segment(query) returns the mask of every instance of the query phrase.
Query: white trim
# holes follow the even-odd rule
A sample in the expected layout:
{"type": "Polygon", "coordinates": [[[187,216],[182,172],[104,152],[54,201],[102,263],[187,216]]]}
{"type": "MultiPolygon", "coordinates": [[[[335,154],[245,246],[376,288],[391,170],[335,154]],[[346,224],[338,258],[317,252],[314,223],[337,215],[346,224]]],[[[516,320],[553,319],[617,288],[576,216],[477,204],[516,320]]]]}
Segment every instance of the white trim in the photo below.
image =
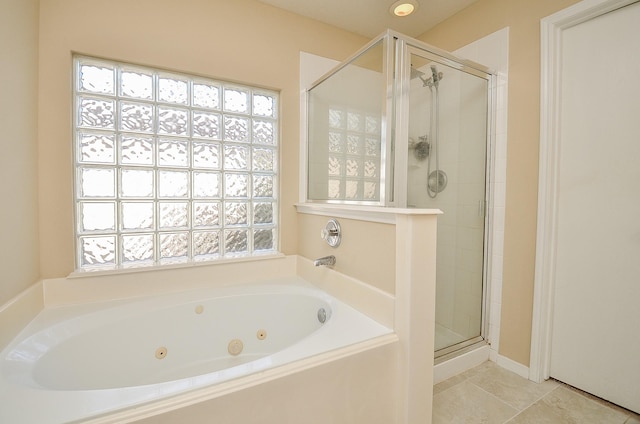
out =
{"type": "Polygon", "coordinates": [[[549,377],[553,312],[556,235],[557,191],[557,181],[559,154],[559,117],[561,82],[560,76],[561,66],[560,56],[562,32],[569,28],[635,2],[638,0],[585,0],[541,20],[541,111],[539,165],[538,211],[532,330],[529,373],[528,378],[533,381],[540,382],[549,377]]]}
{"type": "Polygon", "coordinates": [[[373,206],[367,206],[315,203],[304,203],[295,205],[298,213],[326,216],[349,219],[390,224],[395,224],[397,215],[438,215],[443,213],[440,209],[396,208],[373,206]]]}
{"type": "Polygon", "coordinates": [[[499,366],[505,369],[515,373],[520,376],[524,378],[529,378],[530,368],[506,357],[498,354],[496,362],[499,366]]]}

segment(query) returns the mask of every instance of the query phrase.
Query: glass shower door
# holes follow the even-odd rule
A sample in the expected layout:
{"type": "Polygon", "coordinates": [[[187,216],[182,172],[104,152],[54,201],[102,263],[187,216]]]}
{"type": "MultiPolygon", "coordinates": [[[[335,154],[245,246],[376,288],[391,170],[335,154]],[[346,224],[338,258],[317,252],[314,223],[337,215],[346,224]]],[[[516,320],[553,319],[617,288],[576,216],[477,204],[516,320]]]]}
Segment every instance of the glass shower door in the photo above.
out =
{"type": "Polygon", "coordinates": [[[444,213],[438,220],[436,307],[436,357],[443,355],[479,341],[483,340],[484,254],[485,249],[487,152],[488,77],[472,69],[468,70],[439,57],[416,49],[410,49],[411,72],[408,90],[409,103],[408,110],[407,207],[442,209],[444,213]]]}

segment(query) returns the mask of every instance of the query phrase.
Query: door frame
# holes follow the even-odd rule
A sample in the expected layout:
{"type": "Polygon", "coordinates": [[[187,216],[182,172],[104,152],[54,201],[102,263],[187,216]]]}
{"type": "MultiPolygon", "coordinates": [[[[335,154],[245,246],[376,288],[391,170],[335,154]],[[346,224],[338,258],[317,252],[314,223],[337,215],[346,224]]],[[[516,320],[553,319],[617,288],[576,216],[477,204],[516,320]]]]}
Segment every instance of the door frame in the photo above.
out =
{"type": "Polygon", "coordinates": [[[559,137],[560,119],[561,65],[562,33],[567,29],[638,1],[639,0],[584,0],[541,20],[541,92],[539,165],[537,229],[532,329],[529,374],[529,379],[536,382],[541,382],[549,378],[550,372],[551,346],[555,284],[557,217],[558,197],[559,153],[560,141],[559,137]]]}

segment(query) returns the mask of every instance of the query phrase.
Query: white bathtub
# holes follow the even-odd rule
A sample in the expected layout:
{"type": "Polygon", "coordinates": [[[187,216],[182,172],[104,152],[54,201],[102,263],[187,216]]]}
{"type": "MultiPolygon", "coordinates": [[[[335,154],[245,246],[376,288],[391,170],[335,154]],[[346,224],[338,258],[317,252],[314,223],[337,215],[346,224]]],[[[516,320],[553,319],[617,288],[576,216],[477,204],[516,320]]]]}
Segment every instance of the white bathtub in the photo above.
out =
{"type": "Polygon", "coordinates": [[[242,378],[257,376],[266,371],[392,333],[390,330],[297,277],[291,277],[280,281],[193,291],[132,300],[44,309],[0,354],[0,423],[61,423],[86,419],[242,378]]]}

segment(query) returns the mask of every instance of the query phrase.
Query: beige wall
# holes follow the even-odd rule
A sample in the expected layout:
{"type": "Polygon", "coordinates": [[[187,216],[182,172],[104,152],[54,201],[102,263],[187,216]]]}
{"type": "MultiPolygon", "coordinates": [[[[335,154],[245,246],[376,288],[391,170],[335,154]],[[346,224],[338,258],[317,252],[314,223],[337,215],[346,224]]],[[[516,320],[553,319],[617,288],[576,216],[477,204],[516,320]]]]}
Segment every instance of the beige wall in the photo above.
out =
{"type": "Polygon", "coordinates": [[[0,268],[2,272],[0,279],[0,306],[34,283],[39,278],[38,239],[37,175],[37,127],[35,123],[37,118],[38,0],[0,0],[0,129],[0,204],[0,268]]]}
{"type": "Polygon", "coordinates": [[[539,128],[540,48],[540,19],[573,4],[578,0],[481,0],[419,37],[423,41],[447,50],[452,51],[504,27],[509,27],[509,72],[507,180],[501,330],[500,339],[500,354],[524,365],[529,365],[533,294],[537,208],[537,195],[539,128]]]}
{"type": "Polygon", "coordinates": [[[331,217],[327,216],[299,214],[298,219],[298,254],[312,260],[329,255],[336,255],[336,264],[334,270],[367,283],[390,294],[395,294],[395,230],[395,225],[389,224],[367,222],[351,219],[338,218],[341,228],[343,237],[340,245],[335,248],[331,247],[320,237],[320,233],[331,217]]]}
{"type": "Polygon", "coordinates": [[[281,250],[288,255],[297,253],[297,215],[293,206],[298,194],[299,122],[299,54],[301,50],[341,61],[366,43],[367,39],[266,5],[253,0],[135,0],[114,0],[107,2],[92,0],[41,0],[40,48],[39,129],[41,240],[40,246],[42,275],[46,278],[66,276],[74,267],[72,177],[71,94],[71,56],[74,52],[192,73],[220,79],[235,81],[281,90],[281,250]]]}

